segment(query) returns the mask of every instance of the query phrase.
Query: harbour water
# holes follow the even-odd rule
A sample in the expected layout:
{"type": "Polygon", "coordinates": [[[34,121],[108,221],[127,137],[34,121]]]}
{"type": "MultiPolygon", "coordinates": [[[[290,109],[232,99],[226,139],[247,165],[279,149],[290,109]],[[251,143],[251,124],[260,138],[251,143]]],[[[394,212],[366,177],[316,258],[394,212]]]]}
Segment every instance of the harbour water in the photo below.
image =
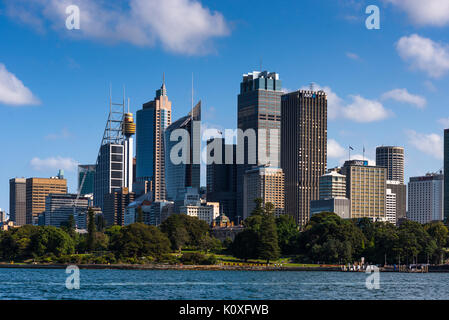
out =
{"type": "Polygon", "coordinates": [[[130,299],[134,300],[183,299],[198,300],[219,299],[233,300],[240,299],[274,299],[279,300],[300,299],[322,299],[327,300],[342,299],[346,300],[357,299],[371,300],[428,299],[449,299],[449,273],[380,273],[379,289],[367,289],[366,280],[369,275],[364,273],[336,272],[307,272],[285,271],[274,272],[252,271],[208,271],[164,270],[80,270],[80,289],[66,289],[66,274],[64,269],[0,269],[0,299],[88,299],[130,299]]]}

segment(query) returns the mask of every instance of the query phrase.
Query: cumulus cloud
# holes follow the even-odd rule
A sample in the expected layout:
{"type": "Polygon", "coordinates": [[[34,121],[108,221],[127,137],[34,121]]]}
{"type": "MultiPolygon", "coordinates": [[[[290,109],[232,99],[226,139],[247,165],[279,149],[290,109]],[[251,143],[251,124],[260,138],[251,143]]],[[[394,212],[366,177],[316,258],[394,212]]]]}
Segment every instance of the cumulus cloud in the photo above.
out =
{"type": "Polygon", "coordinates": [[[360,60],[360,57],[356,54],[351,52],[347,52],[346,55],[349,58],[353,60],[360,60]]]}
{"type": "Polygon", "coordinates": [[[443,127],[448,128],[449,128],[449,117],[447,118],[442,118],[438,120],[438,124],[439,122],[443,127]]]}
{"type": "Polygon", "coordinates": [[[386,100],[391,99],[402,103],[406,103],[411,104],[421,109],[425,107],[427,103],[427,101],[424,96],[423,98],[422,96],[416,95],[409,93],[407,89],[403,88],[404,89],[394,89],[385,93],[382,95],[382,99],[386,100]]]}
{"type": "Polygon", "coordinates": [[[405,133],[407,134],[409,143],[418,150],[435,158],[441,160],[444,158],[444,148],[442,136],[434,133],[428,134],[419,133],[413,130],[409,130],[405,133]]]}
{"type": "MultiPolygon", "coordinates": [[[[390,110],[385,109],[381,102],[374,100],[370,100],[360,96],[361,95],[349,95],[351,102],[347,102],[339,96],[328,86],[321,86],[318,84],[314,84],[314,90],[322,90],[327,94],[328,106],[328,118],[332,120],[339,118],[343,118],[360,123],[365,123],[383,120],[389,117],[393,114],[390,110]]],[[[301,90],[310,90],[310,87],[303,86],[301,90]]]]}
{"type": "Polygon", "coordinates": [[[343,109],[343,113],[346,118],[352,120],[356,122],[362,123],[373,122],[383,120],[387,118],[391,115],[391,112],[385,109],[383,105],[379,102],[374,100],[369,100],[364,98],[359,95],[352,95],[351,97],[353,101],[343,109]]]}
{"type": "Polygon", "coordinates": [[[442,27],[441,26],[449,25],[449,1],[445,0],[386,0],[386,2],[390,3],[396,6],[400,9],[407,13],[407,14],[413,22],[420,26],[425,26],[425,25],[442,27]]]}
{"type": "Polygon", "coordinates": [[[41,103],[26,86],[12,73],[7,70],[4,64],[0,63],[0,103],[14,106],[29,105],[33,105],[41,103]]]}
{"type": "Polygon", "coordinates": [[[340,158],[344,156],[345,154],[345,150],[337,141],[333,139],[329,139],[327,143],[327,154],[328,158],[340,158]]]}
{"type": "Polygon", "coordinates": [[[52,28],[72,37],[85,38],[110,42],[123,42],[139,46],[153,46],[160,43],[167,51],[184,54],[202,54],[209,53],[212,49],[210,42],[212,38],[225,36],[230,33],[229,27],[222,13],[205,8],[198,0],[125,0],[120,4],[108,2],[104,0],[97,1],[85,0],[38,0],[32,1],[18,0],[6,2],[6,11],[8,15],[24,23],[43,29],[49,24],[52,28]],[[68,5],[77,5],[80,9],[80,30],[69,30],[65,29],[65,21],[68,16],[65,11],[68,5]],[[29,19],[20,12],[34,12],[33,19],[29,19]]]}
{"type": "Polygon", "coordinates": [[[428,38],[422,37],[416,34],[412,34],[414,35],[401,37],[396,44],[396,48],[401,58],[410,63],[412,68],[415,69],[426,72],[430,77],[437,78],[441,77],[449,71],[449,45],[438,43],[428,38]]]}
{"type": "Polygon", "coordinates": [[[78,165],[77,161],[71,158],[66,158],[58,156],[56,157],[51,157],[42,159],[35,156],[30,162],[31,167],[35,170],[39,171],[43,171],[56,170],[62,169],[66,171],[75,171],[78,165]]]}

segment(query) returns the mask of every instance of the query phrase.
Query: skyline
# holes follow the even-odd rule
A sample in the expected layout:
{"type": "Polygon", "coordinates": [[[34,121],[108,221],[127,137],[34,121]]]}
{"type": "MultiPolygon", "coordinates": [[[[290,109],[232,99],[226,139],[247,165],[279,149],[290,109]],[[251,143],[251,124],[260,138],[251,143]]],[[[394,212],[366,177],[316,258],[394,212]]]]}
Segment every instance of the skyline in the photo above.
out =
{"type": "MultiPolygon", "coordinates": [[[[158,40],[140,42],[133,38],[119,38],[102,27],[115,25],[111,17],[127,17],[131,12],[125,8],[122,13],[110,5],[97,25],[83,24],[83,8],[87,1],[69,1],[81,7],[81,30],[73,37],[65,28],[64,21],[56,14],[55,1],[39,1],[35,7],[28,7],[24,1],[0,5],[0,34],[5,40],[0,45],[0,115],[6,132],[14,132],[11,138],[5,139],[7,156],[0,159],[0,180],[0,208],[9,208],[9,179],[16,177],[46,177],[56,175],[58,169],[64,169],[70,192],[75,192],[77,184],[77,164],[91,164],[95,162],[108,112],[109,86],[112,82],[113,100],[120,100],[123,84],[131,101],[131,111],[134,115],[162,84],[162,75],[165,71],[168,96],[172,102],[173,120],[177,120],[191,109],[191,74],[193,70],[195,79],[194,99],[203,102],[203,128],[237,128],[237,97],[242,74],[261,69],[279,73],[283,88],[289,91],[308,87],[310,82],[326,91],[329,101],[328,144],[328,168],[338,166],[346,159],[349,144],[354,148],[353,157],[360,157],[365,146],[367,159],[375,160],[375,147],[383,145],[396,145],[405,147],[405,179],[442,168],[443,129],[449,126],[449,112],[445,110],[449,95],[443,88],[448,85],[449,59],[449,9],[443,1],[431,0],[441,8],[416,17],[416,1],[344,1],[305,1],[300,4],[293,2],[279,9],[279,16],[266,16],[270,9],[266,4],[256,7],[235,1],[225,3],[176,0],[185,16],[195,15],[217,30],[211,31],[201,26],[194,26],[176,39],[153,25],[142,26],[158,40]],[[372,4],[378,5],[381,11],[381,30],[367,30],[365,26],[365,7],[372,4]],[[314,19],[310,12],[319,12],[321,19],[314,19]],[[25,22],[22,18],[27,15],[35,18],[25,22]],[[181,49],[187,44],[197,49],[181,49]],[[17,5],[28,9],[18,11],[17,5]],[[271,29],[270,24],[280,24],[271,29]]],[[[167,25],[173,27],[174,14],[161,7],[167,25]]],[[[132,0],[123,2],[139,5],[142,1],[132,0]]],[[[202,165],[202,186],[206,182],[202,165]]],[[[98,8],[88,11],[92,15],[98,13],[98,8]]]]}

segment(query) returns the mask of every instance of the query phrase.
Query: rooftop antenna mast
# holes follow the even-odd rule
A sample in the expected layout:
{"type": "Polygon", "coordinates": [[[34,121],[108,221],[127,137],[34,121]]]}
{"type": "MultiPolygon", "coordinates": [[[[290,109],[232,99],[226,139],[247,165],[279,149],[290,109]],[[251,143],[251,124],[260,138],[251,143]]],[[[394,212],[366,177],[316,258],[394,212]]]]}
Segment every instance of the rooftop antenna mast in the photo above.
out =
{"type": "Polygon", "coordinates": [[[314,84],[312,81],[309,86],[310,87],[310,91],[314,91],[314,84]]]}
{"type": "Polygon", "coordinates": [[[191,117],[193,120],[193,107],[194,101],[193,103],[194,99],[194,84],[193,71],[192,74],[192,85],[191,100],[191,117]]]}

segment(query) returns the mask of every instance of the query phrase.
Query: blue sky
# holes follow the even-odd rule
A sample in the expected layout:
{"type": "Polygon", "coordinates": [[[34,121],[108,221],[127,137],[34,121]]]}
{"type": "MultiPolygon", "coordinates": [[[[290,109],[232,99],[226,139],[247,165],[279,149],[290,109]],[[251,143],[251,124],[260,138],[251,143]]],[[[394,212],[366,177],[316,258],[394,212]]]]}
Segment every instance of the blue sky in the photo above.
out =
{"type": "Polygon", "coordinates": [[[136,112],[144,102],[152,100],[165,72],[168,95],[172,102],[173,120],[183,116],[190,110],[191,74],[195,77],[195,99],[203,100],[203,119],[206,127],[235,128],[237,97],[242,74],[261,68],[279,73],[284,88],[289,91],[315,84],[329,93],[329,118],[328,127],[329,149],[328,167],[339,165],[347,156],[347,145],[353,145],[355,155],[360,154],[365,145],[367,158],[374,159],[376,145],[398,145],[406,147],[406,177],[442,169],[443,128],[449,124],[449,4],[446,0],[402,0],[359,1],[349,0],[257,1],[140,0],[102,1],[72,0],[0,1],[0,117],[4,134],[2,153],[0,160],[0,208],[9,208],[9,179],[13,177],[47,176],[56,175],[58,168],[64,168],[71,193],[76,189],[76,163],[95,163],[107,116],[109,86],[111,82],[114,100],[121,100],[123,84],[131,101],[131,111],[136,112]],[[73,3],[80,8],[80,30],[67,30],[65,8],[73,3]],[[377,5],[380,10],[380,30],[368,30],[365,25],[367,5],[377,5]]]}

